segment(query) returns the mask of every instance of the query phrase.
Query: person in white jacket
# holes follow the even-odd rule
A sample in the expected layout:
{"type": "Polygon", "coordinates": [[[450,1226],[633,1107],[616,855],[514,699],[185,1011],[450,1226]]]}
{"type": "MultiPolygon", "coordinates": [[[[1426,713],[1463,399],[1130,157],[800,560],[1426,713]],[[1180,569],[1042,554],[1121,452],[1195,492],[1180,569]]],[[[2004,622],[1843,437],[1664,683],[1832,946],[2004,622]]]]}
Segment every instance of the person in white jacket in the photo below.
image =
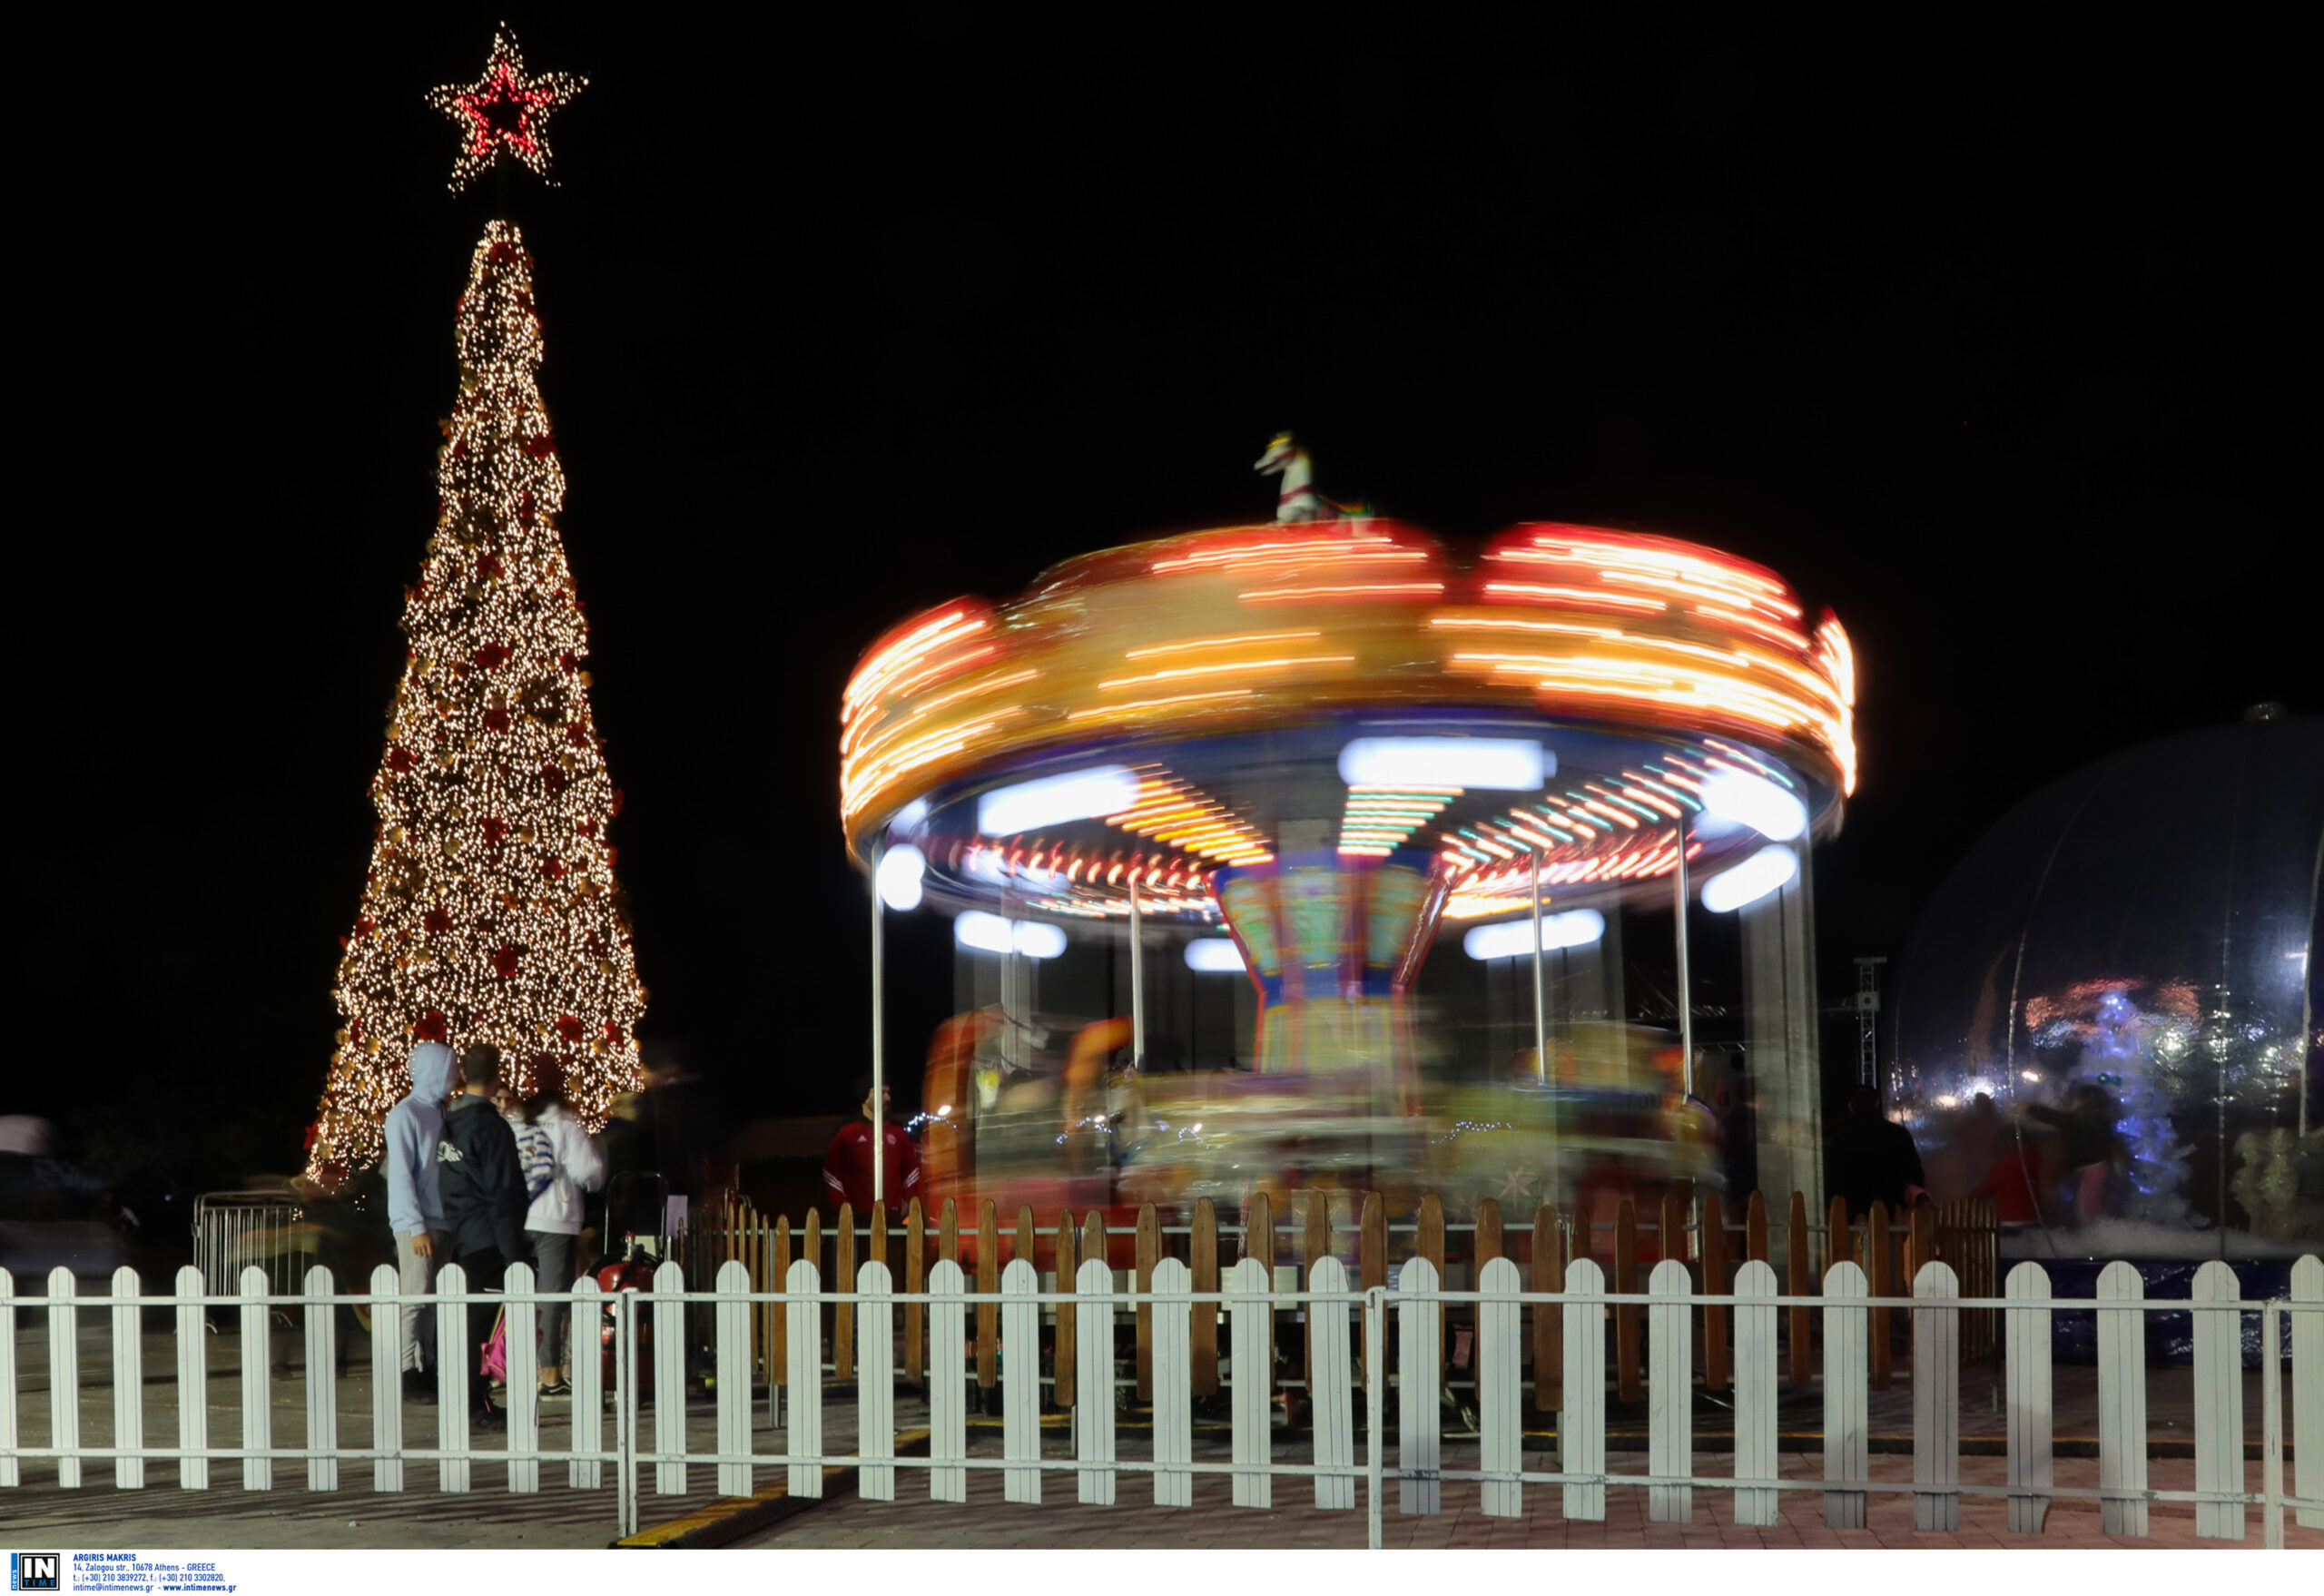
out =
{"type": "MultiPolygon", "coordinates": [[[[523,1122],[517,1127],[519,1154],[532,1198],[524,1227],[535,1256],[538,1284],[543,1291],[568,1291],[578,1275],[577,1244],[584,1214],[583,1194],[601,1187],[606,1177],[605,1157],[565,1101],[561,1069],[551,1059],[536,1061],[536,1093],[519,1110],[523,1122]]],[[[544,1301],[539,1317],[540,1394],[545,1396],[570,1395],[566,1344],[570,1304],[565,1300],[544,1301]]]]}

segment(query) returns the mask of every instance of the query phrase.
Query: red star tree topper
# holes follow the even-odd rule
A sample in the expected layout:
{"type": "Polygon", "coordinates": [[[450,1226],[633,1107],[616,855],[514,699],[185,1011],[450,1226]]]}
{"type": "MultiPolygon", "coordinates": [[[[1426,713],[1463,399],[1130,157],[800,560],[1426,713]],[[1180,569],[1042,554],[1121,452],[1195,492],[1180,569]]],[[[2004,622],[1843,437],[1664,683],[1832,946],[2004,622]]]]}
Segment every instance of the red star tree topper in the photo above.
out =
{"type": "Polygon", "coordinates": [[[553,187],[548,170],[550,155],[545,133],[547,118],[586,86],[586,78],[559,72],[527,77],[516,37],[504,22],[496,32],[490,55],[481,76],[470,85],[442,85],[429,92],[429,102],[460,126],[463,145],[448,186],[456,192],[487,170],[506,152],[553,187]]]}
{"type": "Polygon", "coordinates": [[[618,808],[587,699],[586,631],[555,522],[566,485],[535,378],[543,351],[527,257],[514,224],[492,222],[478,243],[458,315],[460,391],[438,463],[441,509],[419,585],[409,591],[402,624],[410,647],[371,793],[379,818],[360,911],[344,945],[335,994],[344,1021],[309,1148],[310,1173],[324,1180],[377,1159],[386,1110],[409,1089],[405,1059],[414,1039],[498,1045],[518,1089],[529,1091],[550,1059],[561,1066],[572,1107],[593,1128],[636,1078],[635,1027],[645,1004],[606,825],[618,808]]]}

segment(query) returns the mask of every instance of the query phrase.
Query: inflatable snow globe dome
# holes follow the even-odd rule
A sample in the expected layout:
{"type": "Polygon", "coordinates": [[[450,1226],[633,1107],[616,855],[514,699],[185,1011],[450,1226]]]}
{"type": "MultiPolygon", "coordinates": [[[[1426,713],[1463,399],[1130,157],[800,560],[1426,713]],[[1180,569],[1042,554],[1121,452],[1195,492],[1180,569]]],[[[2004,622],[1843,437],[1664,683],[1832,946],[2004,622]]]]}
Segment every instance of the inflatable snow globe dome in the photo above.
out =
{"type": "Polygon", "coordinates": [[[2324,721],[2262,704],[2237,721],[2138,746],[2093,764],[2027,797],[1966,854],[1926,909],[1902,962],[1895,996],[1889,1112],[1914,1130],[1935,1198],[1985,1197],[2016,1226],[2024,1256],[2262,1258],[2311,1250],[2324,1235],[2324,1126],[2318,1076],[2324,1064],[2314,961],[2319,862],[2324,861],[2324,721]]]}

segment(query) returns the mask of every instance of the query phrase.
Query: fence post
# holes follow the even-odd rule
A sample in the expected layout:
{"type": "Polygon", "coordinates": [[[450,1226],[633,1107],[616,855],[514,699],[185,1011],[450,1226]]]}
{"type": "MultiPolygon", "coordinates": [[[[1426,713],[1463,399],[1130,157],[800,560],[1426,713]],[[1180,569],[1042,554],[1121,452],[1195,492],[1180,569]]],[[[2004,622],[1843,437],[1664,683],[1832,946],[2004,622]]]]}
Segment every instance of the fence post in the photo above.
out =
{"type": "MultiPolygon", "coordinates": [[[[1215,1395],[1219,1389],[1217,1305],[1214,1303],[1193,1304],[1191,1324],[1192,1345],[1191,1394],[1196,1396],[1215,1395]]],[[[1217,1292],[1219,1269],[1215,1202],[1206,1196],[1196,1202],[1190,1229],[1189,1260],[1192,1288],[1197,1292],[1217,1292]]]]}
{"type": "MultiPolygon", "coordinates": [[[[269,1291],[269,1280],[263,1268],[251,1264],[240,1275],[241,1387],[242,1411],[243,1489],[250,1492],[271,1491],[272,1461],[262,1453],[271,1447],[271,1374],[270,1306],[263,1301],[269,1291]]],[[[79,1484],[77,1459],[74,1484],[79,1484]]]]}
{"type": "MultiPolygon", "coordinates": [[[[1692,1413],[1691,1284],[1684,1262],[1666,1256],[1655,1265],[1649,1278],[1649,1294],[1659,1300],[1649,1305],[1649,1473],[1664,1476],[1692,1475],[1692,1413]]],[[[1649,1486],[1649,1517],[1655,1522],[1688,1522],[1692,1521],[1692,1491],[1689,1485],[1649,1486]]]]}
{"type": "MultiPolygon", "coordinates": [[[[653,1277],[655,1451],[663,1454],[682,1454],[685,1450],[685,1284],[684,1267],[673,1259],[657,1266],[653,1277]]],[[[656,1465],[655,1486],[657,1495],[676,1495],[687,1493],[689,1472],[685,1463],[664,1461],[656,1465]]]]}
{"type": "Polygon", "coordinates": [[[904,1247],[904,1280],[905,1284],[903,1376],[908,1381],[921,1381],[924,1374],[925,1304],[920,1299],[925,1289],[925,1217],[920,1197],[913,1197],[907,1207],[904,1247]]]}
{"type": "Polygon", "coordinates": [[[2280,1305],[2271,1300],[2262,1310],[2262,1438],[2263,1547],[2273,1551],[2283,1547],[2283,1478],[2280,1305]]]}
{"type": "MultiPolygon", "coordinates": [[[[123,1449],[142,1449],[144,1443],[141,1305],[142,1286],[136,1270],[123,1264],[113,1272],[112,1286],[114,1303],[111,1315],[113,1339],[113,1380],[114,1402],[113,1446],[123,1449]]],[[[142,1489],[145,1483],[145,1459],[136,1455],[115,1455],[115,1489],[142,1489]]]]}
{"type": "Polygon", "coordinates": [[[1154,1500],[1157,1506],[1191,1506],[1191,1473],[1178,1466],[1191,1462],[1191,1411],[1189,1354],[1190,1305],[1185,1295],[1192,1288],[1187,1265],[1173,1257],[1163,1257],[1155,1265],[1153,1274],[1153,1389],[1152,1417],[1155,1461],[1154,1500]]]}
{"type": "MultiPolygon", "coordinates": [[[[1313,1299],[1319,1295],[1347,1293],[1349,1286],[1344,1264],[1327,1253],[1309,1265],[1307,1317],[1313,1339],[1310,1385],[1313,1461],[1317,1469],[1352,1470],[1354,1464],[1352,1394],[1354,1387],[1347,1302],[1340,1299],[1323,1304],[1313,1299]]],[[[1351,1473],[1315,1475],[1315,1503],[1319,1511],[1350,1511],[1354,1507],[1355,1483],[1351,1473]]]]}
{"type": "MultiPolygon", "coordinates": [[[[1311,1188],[1307,1194],[1300,1262],[1300,1269],[1312,1283],[1315,1264],[1334,1255],[1329,1227],[1328,1200],[1322,1191],[1311,1188]]],[[[1306,1381],[1312,1403],[1316,1381],[1316,1349],[1315,1340],[1319,1308],[1311,1301],[1305,1309],[1304,1363],[1302,1377],[1306,1381]]],[[[1333,1304],[1330,1308],[1344,1320],[1348,1317],[1345,1304],[1333,1304]]],[[[1354,1491],[1351,1483],[1350,1506],[1354,1491]]]]}
{"type": "MultiPolygon", "coordinates": [[[[2245,1486],[2242,1341],[2240,1311],[2204,1308],[2204,1302],[2236,1302],[2241,1294],[2235,1270],[2223,1261],[2211,1260],[2200,1266],[2191,1286],[2194,1374],[2195,1483],[2196,1490],[2243,1493],[2245,1486]]],[[[2196,1537],[2242,1541],[2248,1525],[2244,1502],[2200,1502],[2196,1503],[2196,1537]]]]}
{"type": "Polygon", "coordinates": [[[793,1238],[789,1217],[781,1216],[775,1225],[770,1288],[778,1297],[770,1306],[768,1359],[770,1422],[780,1420],[781,1393],[788,1388],[790,1358],[789,1330],[791,1316],[785,1294],[793,1258],[793,1238]]]}
{"type": "Polygon", "coordinates": [[[1060,1324],[1069,1312],[1076,1323],[1078,1402],[1074,1430],[1078,1462],[1078,1500],[1084,1504],[1110,1506],[1115,1504],[1114,1320],[1114,1277],[1101,1246],[1098,1254],[1081,1260],[1073,1285],[1078,1300],[1060,1307],[1060,1324]]]}
{"type": "MultiPolygon", "coordinates": [[[[203,1453],[209,1445],[207,1388],[207,1322],[205,1306],[196,1299],[207,1295],[200,1268],[189,1264],[177,1271],[176,1345],[179,1466],[181,1489],[205,1490],[210,1487],[210,1459],[203,1453]]],[[[0,1338],[9,1345],[0,1350],[0,1442],[15,1443],[13,1315],[0,1312],[0,1338]]],[[[15,1484],[14,1459],[0,1458],[0,1483],[15,1484]]],[[[398,1392],[394,1439],[378,1443],[400,1449],[400,1395],[398,1392]]],[[[401,1462],[395,1460],[393,1489],[402,1489],[401,1462]]],[[[8,1291],[6,1271],[0,1271],[0,1307],[8,1291]]],[[[393,1270],[384,1265],[381,1268],[392,1277],[393,1270]]]]}
{"type": "MultiPolygon", "coordinates": [[[[1415,1254],[1433,1266],[1439,1289],[1446,1279],[1446,1247],[1443,1206],[1434,1193],[1424,1194],[1417,1211],[1415,1229],[1415,1254]]],[[[1437,1355],[1433,1374],[1435,1394],[1443,1392],[1446,1376],[1447,1315],[1444,1305],[1438,1303],[1433,1319],[1436,1337],[1437,1355]]],[[[1427,1373],[1413,1363],[1404,1371],[1408,1376],[1416,1371],[1426,1377],[1427,1373]]],[[[1400,1353],[1400,1363],[1406,1361],[1400,1353]]]]}
{"type": "MultiPolygon", "coordinates": [[[[302,1323],[305,1363],[307,1489],[334,1492],[339,1488],[339,1469],[337,1457],[314,1454],[336,1452],[339,1443],[336,1394],[336,1292],[332,1273],[326,1266],[309,1268],[303,1285],[302,1323]]],[[[131,1310],[131,1325],[133,1332],[136,1319],[131,1310]]]]}
{"type": "MultiPolygon", "coordinates": [[[[1733,1474],[1738,1483],[1733,1503],[1734,1521],[1738,1525],[1771,1526],[1779,1522],[1779,1492],[1771,1484],[1758,1489],[1742,1487],[1744,1480],[1773,1482],[1779,1477],[1777,1322],[1777,1281],[1769,1265],[1749,1260],[1738,1273],[1732,1294],[1738,1297],[1768,1299],[1761,1303],[1738,1303],[1735,1316],[1736,1351],[1733,1474]]],[[[1830,1335],[1827,1334],[1827,1356],[1830,1352],[1830,1335]]]]}
{"type": "Polygon", "coordinates": [[[858,1277],[857,1289],[863,1301],[860,1304],[859,1399],[858,1454],[863,1461],[860,1468],[858,1495],[865,1500],[895,1501],[895,1470],[891,1463],[895,1448],[892,1276],[884,1260],[876,1257],[865,1265],[858,1277]]]}
{"type": "MultiPolygon", "coordinates": [[[[1559,1424],[1562,1473],[1602,1477],[1605,1468],[1604,1382],[1606,1308],[1603,1302],[1567,1301],[1563,1305],[1564,1400],[1559,1424]]],[[[1605,1515],[1605,1486],[1601,1480],[1564,1485],[1563,1513],[1567,1519],[1602,1521],[1605,1515]]],[[[1593,1259],[1577,1258],[1566,1267],[1566,1291],[1581,1297],[1604,1295],[1603,1273],[1593,1259]]]]}
{"type": "Polygon", "coordinates": [[[1913,1307],[1913,1390],[1915,1412],[1915,1526],[1920,1530],[1955,1531],[1959,1528],[1958,1458],[1959,1395],[1958,1309],[1948,1305],[1958,1296],[1957,1281],[1950,1266],[1939,1260],[1923,1264],[1913,1281],[1915,1301],[1947,1305],[1913,1307]]]}
{"type": "Polygon", "coordinates": [[[2099,1353],[2100,1489],[2126,1494],[2102,1499],[2102,1528],[2104,1533],[2143,1537],[2148,1533],[2149,1505],[2143,1494],[2148,1488],[2143,1282],[2134,1266],[2118,1260],[2102,1270],[2096,1287],[2099,1353]]]}
{"type": "Polygon", "coordinates": [[[77,1329],[74,1277],[65,1266],[53,1267],[47,1279],[50,1389],[49,1404],[51,1444],[57,1452],[58,1484],[63,1489],[78,1489],[83,1484],[78,1391],[77,1329]]]}
{"type": "MultiPolygon", "coordinates": [[[[2293,1367],[2293,1449],[2296,1459],[2296,1494],[2308,1500],[2324,1499],[2324,1311],[2289,1311],[2293,1367]]],[[[2310,1253],[2296,1261],[2290,1273],[2290,1301],[2298,1304],[2324,1304],[2324,1260],[2310,1253]]],[[[2324,1528],[2324,1506],[2297,1508],[2295,1521],[2305,1527],[2324,1528]]]]}
{"type": "Polygon", "coordinates": [[[505,1270],[501,1304],[505,1329],[504,1357],[507,1486],[510,1493],[537,1494],[539,1489],[539,1391],[537,1327],[537,1304],[529,1297],[538,1286],[530,1264],[512,1263],[505,1270]]]}
{"type": "MultiPolygon", "coordinates": [[[[1360,1210],[1357,1260],[1359,1289],[1368,1292],[1375,1288],[1386,1288],[1388,1278],[1388,1245],[1384,1197],[1377,1191],[1366,1192],[1360,1210]]],[[[1384,1385],[1384,1369],[1368,1361],[1364,1364],[1363,1376],[1367,1391],[1376,1384],[1384,1385]]],[[[1388,1333],[1384,1317],[1381,1333],[1384,1348],[1388,1333]]]]}
{"type": "MultiPolygon", "coordinates": [[[[811,1258],[803,1257],[793,1262],[784,1282],[789,1328],[789,1394],[784,1453],[793,1458],[819,1459],[823,1452],[820,1345],[821,1304],[815,1297],[822,1288],[820,1270],[811,1258]]],[[[794,1497],[821,1498],[822,1472],[820,1462],[793,1462],[786,1467],[786,1493],[794,1497]]],[[[940,1414],[943,1406],[931,1380],[931,1407],[940,1414]]],[[[957,1377],[952,1385],[954,1405],[959,1404],[957,1377]]]]}
{"type": "MultiPolygon", "coordinates": [[[[1728,1295],[1726,1267],[1727,1249],[1722,1203],[1718,1192],[1706,1193],[1701,1208],[1699,1251],[1703,1293],[1707,1295],[1728,1295]]],[[[1729,1385],[1728,1335],[1728,1310],[1725,1305],[1704,1304],[1704,1383],[1707,1393],[1725,1391],[1729,1385]]]]}
{"type": "MultiPolygon", "coordinates": [[[[1022,1254],[1009,1260],[1000,1284],[1004,1297],[1000,1335],[1002,1362],[1003,1453],[1011,1463],[1039,1464],[1040,1439],[1039,1349],[1039,1274],[1032,1260],[1022,1254]]],[[[1003,1471],[1005,1501],[1036,1505],[1041,1502],[1041,1472],[1038,1466],[1010,1467],[1003,1471]]]]}
{"type": "MultiPolygon", "coordinates": [[[[750,1268],[743,1262],[731,1258],[720,1266],[714,1284],[722,1299],[714,1307],[716,1381],[717,1451],[731,1455],[751,1453],[752,1305],[747,1297],[751,1289],[750,1268]]],[[[753,1488],[752,1464],[722,1463],[717,1469],[721,1495],[747,1497],[753,1488]]],[[[872,1401],[868,1391],[862,1404],[868,1428],[872,1401]]]]}
{"type": "Polygon", "coordinates": [[[639,1524],[637,1443],[639,1417],[637,1399],[637,1293],[625,1287],[615,1293],[616,1406],[616,1485],[618,1533],[624,1538],[637,1533],[639,1524]]]}
{"type": "MultiPolygon", "coordinates": [[[[20,1461],[16,1453],[20,1444],[15,1293],[13,1274],[0,1267],[0,1488],[15,1488],[21,1484],[20,1461]]],[[[185,1408],[184,1395],[181,1389],[181,1427],[185,1408]]],[[[185,1310],[180,1309],[181,1324],[185,1310]]],[[[183,1284],[181,1269],[181,1291],[183,1284]]]]}
{"type": "Polygon", "coordinates": [[[450,1262],[438,1269],[436,1279],[434,1325],[437,1342],[438,1492],[461,1494],[470,1489],[468,1370],[477,1352],[466,1346],[467,1277],[462,1266],[450,1262]]]}
{"type": "MultiPolygon", "coordinates": [[[[604,1334],[606,1304],[600,1286],[593,1276],[585,1275],[574,1284],[571,1322],[574,1350],[569,1371],[572,1390],[568,1444],[572,1452],[596,1453],[604,1451],[604,1371],[606,1362],[604,1334]]],[[[596,1490],[603,1477],[597,1458],[576,1456],[568,1461],[568,1488],[596,1490]]]]}
{"type": "Polygon", "coordinates": [[[1403,1263],[1398,1294],[1399,1507],[1403,1515],[1433,1513],[1441,1508],[1440,1377],[1440,1302],[1433,1300],[1441,1280],[1434,1264],[1427,1257],[1414,1257],[1403,1263]]]}
{"type": "Polygon", "coordinates": [[[1523,1427],[1519,1293],[1523,1287],[1515,1262],[1498,1255],[1482,1262],[1478,1274],[1477,1358],[1480,1471],[1488,1476],[1480,1483],[1480,1510],[1485,1516],[1509,1518],[1522,1517],[1522,1438],[1523,1427]]]}
{"type": "MultiPolygon", "coordinates": [[[[402,1371],[400,1363],[402,1314],[398,1271],[393,1265],[382,1264],[373,1269],[369,1283],[370,1308],[369,1343],[372,1370],[371,1398],[374,1490],[375,1493],[399,1493],[403,1490],[402,1371]]],[[[185,1351],[182,1336],[180,1344],[181,1360],[185,1351]]],[[[182,1389],[185,1379],[182,1369],[180,1378],[182,1389]]]]}
{"type": "Polygon", "coordinates": [[[1266,1468],[1271,1459],[1270,1383],[1266,1357],[1266,1341],[1272,1308],[1265,1296],[1272,1287],[1269,1266],[1246,1253],[1233,1267],[1226,1288],[1231,1295],[1229,1354],[1232,1404],[1233,1493],[1236,1507],[1272,1508],[1271,1476],[1266,1468]]]}
{"type": "MultiPolygon", "coordinates": [[[[1078,1357],[1076,1335],[1078,1316],[1072,1304],[1059,1304],[1055,1311],[1052,1363],[1052,1398],[1057,1408],[1069,1413],[1075,1408],[1078,1357]]],[[[1077,1235],[1070,1209],[1061,1211],[1056,1220],[1054,1233],[1055,1262],[1052,1276],[1058,1293],[1078,1292],[1078,1265],[1077,1235]]]]}
{"type": "MultiPolygon", "coordinates": [[[[931,1447],[930,1499],[958,1503],[966,1501],[966,1469],[959,1465],[967,1456],[965,1417],[966,1328],[961,1298],[966,1290],[966,1278],[955,1257],[941,1257],[930,1272],[930,1378],[931,1447]]],[[[948,1197],[945,1210],[950,1215],[952,1205],[948,1197]]]]}
{"type": "MultiPolygon", "coordinates": [[[[1562,1405],[1563,1353],[1563,1312],[1558,1304],[1536,1303],[1528,1309],[1531,1316],[1535,1409],[1545,1414],[1556,1413],[1562,1405]]],[[[1558,1211],[1553,1206],[1545,1204],[1536,1207],[1531,1245],[1531,1290],[1537,1294],[1562,1292],[1566,1264],[1558,1211]]]]}
{"type": "MultiPolygon", "coordinates": [[[[1384,1425],[1384,1380],[1366,1382],[1367,1424],[1368,1548],[1375,1551],[1383,1547],[1383,1432],[1384,1425]]],[[[1383,1367],[1385,1355],[1385,1291],[1382,1286],[1366,1287],[1362,1305],[1364,1362],[1367,1371],[1383,1367]]]]}
{"type": "Polygon", "coordinates": [[[1841,1261],[1828,1268],[1825,1276],[1824,1343],[1825,1523],[1831,1528],[1866,1527],[1868,1484],[1867,1310],[1863,1305],[1868,1290],[1865,1271],[1852,1261],[1841,1261]]]}
{"type": "Polygon", "coordinates": [[[2053,1439],[2052,1344],[2051,1285],[2045,1270],[2031,1261],[2019,1264],[2007,1277],[2004,1295],[2013,1302],[2030,1305],[2007,1308],[2005,1353],[2008,1392],[2009,1526],[2013,1532],[2033,1534],[2043,1532],[2051,1502],[2048,1488],[2053,1483],[2053,1439]]]}
{"type": "MultiPolygon", "coordinates": [[[[856,1276],[856,1228],[852,1205],[842,1200],[836,1218],[833,1281],[837,1290],[850,1293],[856,1276]]],[[[855,1307],[850,1301],[836,1304],[833,1315],[832,1357],[834,1379],[847,1381],[854,1373],[855,1307]]]]}

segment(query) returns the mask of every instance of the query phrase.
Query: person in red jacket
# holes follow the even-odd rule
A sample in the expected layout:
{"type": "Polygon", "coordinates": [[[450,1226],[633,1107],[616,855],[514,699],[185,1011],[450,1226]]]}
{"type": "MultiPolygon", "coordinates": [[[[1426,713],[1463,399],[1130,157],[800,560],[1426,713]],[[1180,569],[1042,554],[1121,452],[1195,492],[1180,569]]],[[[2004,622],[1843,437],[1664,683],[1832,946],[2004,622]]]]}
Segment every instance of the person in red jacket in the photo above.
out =
{"type": "MultiPolygon", "coordinates": [[[[873,1206],[873,1101],[872,1079],[868,1074],[859,1079],[862,1118],[837,1132],[827,1147],[823,1177],[832,1203],[846,1202],[858,1218],[870,1213],[873,1206]]],[[[921,1193],[921,1172],[918,1150],[903,1129],[884,1113],[892,1093],[882,1085],[880,1097],[883,1121],[880,1138],[885,1148],[881,1159],[884,1179],[881,1202],[889,1209],[901,1210],[921,1193]]]]}

